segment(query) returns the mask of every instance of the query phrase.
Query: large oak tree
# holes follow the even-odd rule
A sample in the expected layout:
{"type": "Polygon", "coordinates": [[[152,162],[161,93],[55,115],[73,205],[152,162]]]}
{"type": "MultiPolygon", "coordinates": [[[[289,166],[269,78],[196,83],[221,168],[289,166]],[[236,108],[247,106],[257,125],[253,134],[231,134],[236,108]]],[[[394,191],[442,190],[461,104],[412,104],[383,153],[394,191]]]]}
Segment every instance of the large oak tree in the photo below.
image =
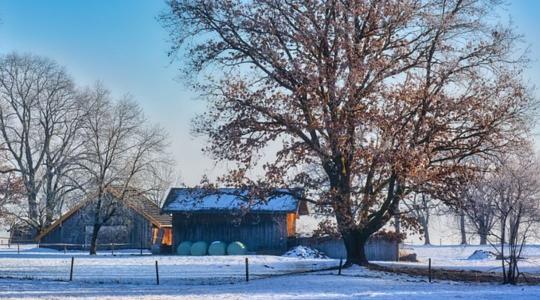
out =
{"type": "Polygon", "coordinates": [[[444,200],[445,188],[456,182],[470,169],[469,156],[493,155],[520,142],[527,127],[529,109],[532,103],[520,79],[525,60],[516,54],[518,38],[508,27],[493,24],[491,16],[500,2],[491,0],[247,0],[170,0],[168,11],[160,17],[170,34],[173,54],[186,54],[182,69],[194,79],[192,84],[209,102],[208,111],[195,121],[196,132],[207,134],[211,140],[207,149],[216,159],[237,162],[237,168],[220,178],[225,184],[240,186],[253,185],[268,187],[304,187],[307,200],[333,216],[345,242],[348,264],[367,264],[363,246],[369,237],[387,223],[397,211],[401,199],[411,192],[419,191],[444,200]],[[264,155],[263,176],[254,179],[248,176],[264,155]]]}

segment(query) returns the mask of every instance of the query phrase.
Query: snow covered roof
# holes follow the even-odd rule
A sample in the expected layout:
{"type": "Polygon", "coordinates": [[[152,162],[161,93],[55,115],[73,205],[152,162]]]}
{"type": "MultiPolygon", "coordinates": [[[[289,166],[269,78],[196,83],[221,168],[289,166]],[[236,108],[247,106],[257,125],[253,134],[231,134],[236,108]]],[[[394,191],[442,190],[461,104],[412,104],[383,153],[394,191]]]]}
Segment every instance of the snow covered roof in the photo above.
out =
{"type": "Polygon", "coordinates": [[[189,188],[171,188],[162,208],[162,212],[168,213],[185,212],[217,212],[247,210],[254,212],[264,212],[268,213],[279,212],[298,212],[300,208],[301,213],[308,210],[304,202],[301,208],[297,195],[300,195],[300,190],[292,190],[280,189],[275,191],[264,199],[258,199],[251,195],[248,190],[243,190],[228,188],[222,188],[214,190],[197,189],[189,188]]]}

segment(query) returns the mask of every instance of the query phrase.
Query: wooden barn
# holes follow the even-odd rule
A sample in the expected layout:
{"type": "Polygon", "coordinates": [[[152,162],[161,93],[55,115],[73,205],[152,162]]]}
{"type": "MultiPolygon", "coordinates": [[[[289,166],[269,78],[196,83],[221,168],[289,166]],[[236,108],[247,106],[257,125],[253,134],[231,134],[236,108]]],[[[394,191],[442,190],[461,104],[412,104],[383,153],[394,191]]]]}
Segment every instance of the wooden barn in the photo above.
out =
{"type": "MultiPolygon", "coordinates": [[[[159,206],[140,193],[130,192],[121,202],[114,192],[110,192],[107,198],[113,199],[116,211],[113,216],[101,227],[98,237],[98,249],[121,248],[144,248],[164,252],[170,251],[172,241],[171,216],[160,214],[159,206]]],[[[93,228],[94,203],[92,198],[88,198],[64,214],[50,226],[40,233],[36,238],[41,246],[51,248],[86,249],[89,245],[93,228]]]]}
{"type": "Polygon", "coordinates": [[[297,195],[302,191],[287,191],[283,190],[265,200],[247,200],[244,196],[248,192],[240,192],[236,190],[223,188],[210,192],[200,189],[178,188],[172,188],[169,193],[162,208],[162,212],[172,214],[173,236],[173,250],[183,241],[205,241],[209,243],[215,241],[231,242],[240,241],[246,245],[248,252],[264,254],[283,254],[287,249],[287,239],[296,235],[296,220],[300,215],[307,214],[307,204],[303,201],[299,201],[297,195]]]}

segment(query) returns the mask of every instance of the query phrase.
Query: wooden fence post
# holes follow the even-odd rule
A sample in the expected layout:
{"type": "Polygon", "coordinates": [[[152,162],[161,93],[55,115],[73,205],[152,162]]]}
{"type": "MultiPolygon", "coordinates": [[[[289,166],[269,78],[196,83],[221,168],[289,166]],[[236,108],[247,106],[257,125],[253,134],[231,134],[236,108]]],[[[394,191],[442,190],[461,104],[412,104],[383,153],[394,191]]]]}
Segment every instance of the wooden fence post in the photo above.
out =
{"type": "Polygon", "coordinates": [[[428,265],[428,279],[431,284],[432,281],[432,277],[431,262],[431,258],[429,258],[428,265]]]}
{"type": "Polygon", "coordinates": [[[114,243],[111,243],[111,251],[113,257],[114,255],[114,243]]]}
{"type": "Polygon", "coordinates": [[[249,282],[249,261],[247,257],[245,259],[245,274],[246,282],[249,282]]]}
{"type": "Polygon", "coordinates": [[[20,245],[21,244],[17,243],[17,253],[20,254],[20,245]]]}
{"type": "Polygon", "coordinates": [[[158,265],[158,261],[156,259],[155,263],[156,277],[156,282],[158,286],[160,284],[159,273],[158,265]]]}
{"type": "Polygon", "coordinates": [[[140,254],[142,257],[143,253],[143,242],[141,238],[140,245],[140,254]]]}
{"type": "Polygon", "coordinates": [[[72,281],[73,277],[74,260],[74,256],[72,256],[71,261],[70,273],[70,277],[69,281],[72,281]]]}
{"type": "Polygon", "coordinates": [[[343,258],[340,258],[339,268],[338,271],[338,275],[341,275],[342,274],[342,270],[343,258]]]}

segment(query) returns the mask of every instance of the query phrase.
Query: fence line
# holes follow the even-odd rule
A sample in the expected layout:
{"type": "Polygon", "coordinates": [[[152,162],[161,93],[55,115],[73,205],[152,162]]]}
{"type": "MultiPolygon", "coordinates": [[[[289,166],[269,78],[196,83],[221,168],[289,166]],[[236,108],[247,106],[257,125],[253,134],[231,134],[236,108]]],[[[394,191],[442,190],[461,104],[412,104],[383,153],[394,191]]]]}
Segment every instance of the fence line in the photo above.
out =
{"type": "MultiPolygon", "coordinates": [[[[17,253],[23,252],[29,248],[25,249],[24,246],[35,246],[38,248],[49,248],[66,253],[69,251],[90,251],[90,244],[63,243],[38,243],[34,241],[33,243],[11,242],[7,244],[0,244],[0,249],[17,249],[17,253]]],[[[97,245],[97,251],[103,252],[104,251],[111,251],[111,254],[114,255],[115,251],[130,250],[137,250],[139,253],[139,255],[145,255],[145,252],[142,250],[150,250],[150,247],[143,247],[139,244],[133,243],[102,243],[97,245]]]]}
{"type": "Polygon", "coordinates": [[[50,260],[52,258],[30,258],[23,264],[12,260],[4,261],[0,256],[0,278],[44,280],[69,281],[92,283],[160,284],[220,284],[240,282],[277,276],[289,275],[320,271],[334,270],[331,274],[337,275],[337,261],[331,260],[317,267],[310,261],[299,260],[289,265],[284,265],[283,261],[274,263],[253,258],[254,262],[246,257],[236,257],[236,263],[229,263],[225,260],[221,260],[209,266],[196,260],[191,264],[176,265],[165,260],[157,260],[153,258],[144,258],[135,265],[131,259],[112,263],[107,259],[100,259],[95,257],[67,256],[61,256],[60,259],[50,260]],[[40,260],[48,260],[53,264],[40,264],[40,260]]]}

